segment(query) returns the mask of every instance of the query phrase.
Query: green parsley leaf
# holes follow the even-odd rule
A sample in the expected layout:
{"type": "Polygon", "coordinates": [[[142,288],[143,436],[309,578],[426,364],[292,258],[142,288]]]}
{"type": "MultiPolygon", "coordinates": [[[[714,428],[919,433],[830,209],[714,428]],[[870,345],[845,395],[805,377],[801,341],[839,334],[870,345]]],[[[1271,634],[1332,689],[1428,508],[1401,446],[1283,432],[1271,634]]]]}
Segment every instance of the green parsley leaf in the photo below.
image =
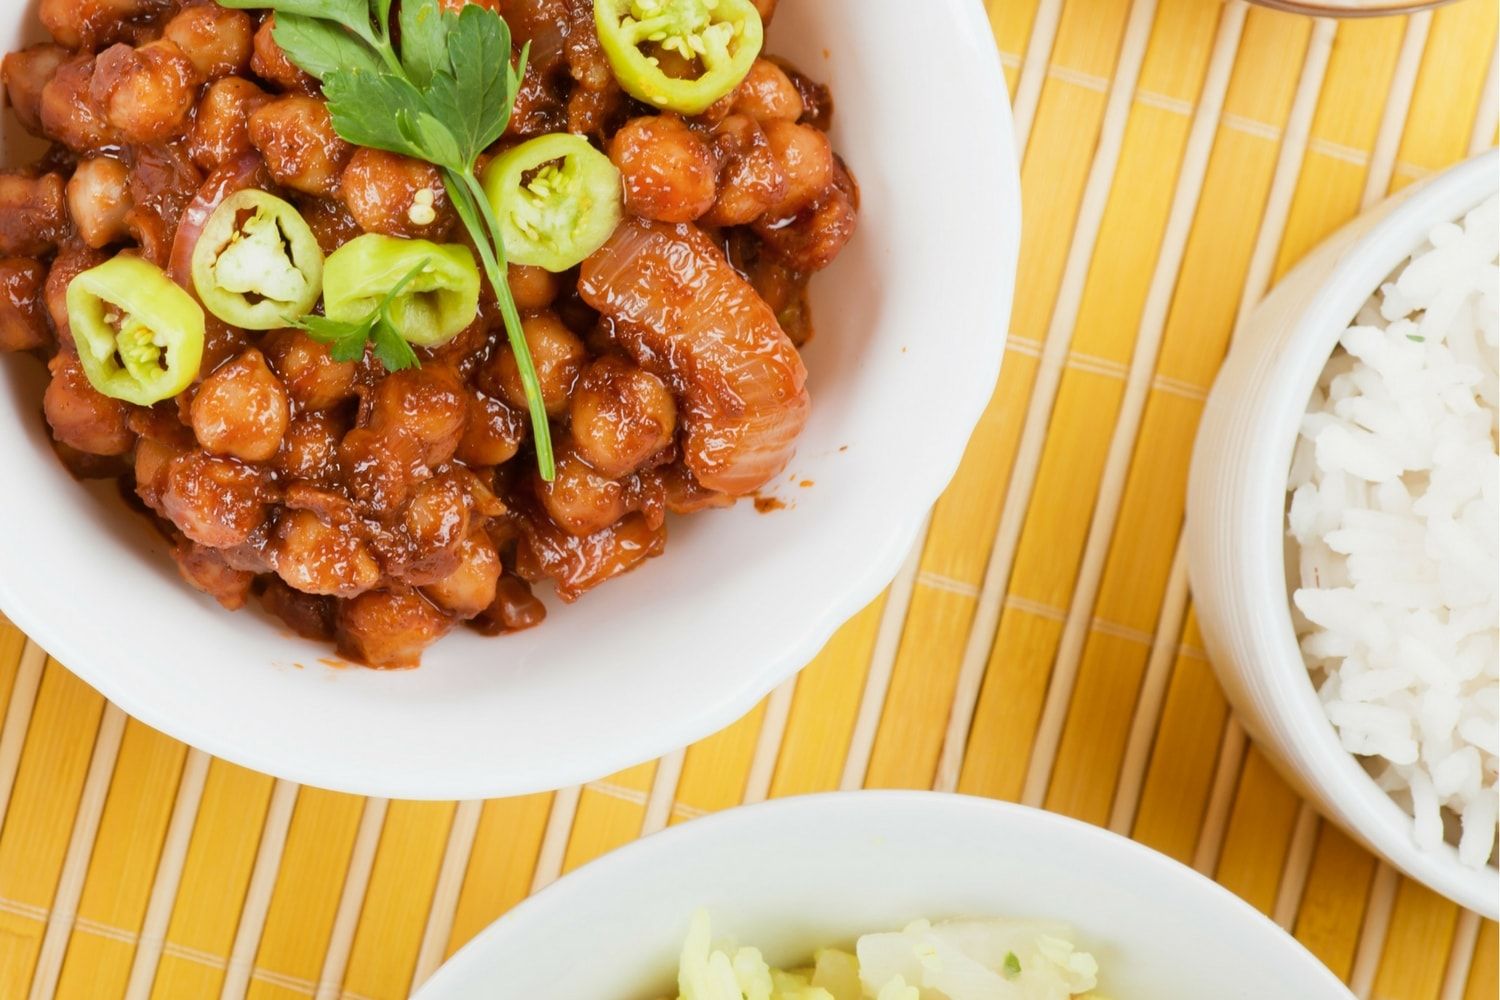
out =
{"type": "Polygon", "coordinates": [[[399,333],[391,323],[388,315],[383,312],[374,325],[371,337],[376,355],[386,369],[391,372],[414,367],[420,367],[420,362],[412,347],[399,333]]]}
{"type": "Polygon", "coordinates": [[[273,38],[290,60],[320,81],[336,69],[346,69],[372,73],[381,72],[380,58],[366,43],[338,24],[298,14],[278,14],[273,32],[273,38]]]}
{"type": "MultiPolygon", "coordinates": [[[[393,0],[219,0],[225,7],[269,8],[284,16],[313,18],[343,26],[365,43],[367,51],[333,33],[298,24],[288,33],[290,61],[320,78],[335,131],[348,142],[417,158],[441,168],[446,189],[478,253],[501,312],[526,395],[539,470],[549,482],[556,474],[550,428],[519,313],[506,282],[506,256],[494,212],[476,175],[477,157],[505,133],[530,51],[525,47],[514,65],[510,29],[500,14],[473,3],[456,14],[444,12],[436,0],[402,0],[399,16],[400,52],[396,49],[389,20],[393,0]]],[[[396,333],[383,306],[360,324],[332,324],[320,317],[305,317],[300,325],[313,336],[333,344],[336,351],[359,354],[370,341],[382,363],[392,370],[418,363],[415,353],[396,333]]]]}
{"type": "Polygon", "coordinates": [[[377,315],[372,313],[368,318],[356,323],[334,321],[318,315],[307,315],[294,322],[293,326],[304,331],[313,339],[330,346],[330,356],[334,361],[343,362],[358,361],[363,357],[366,344],[377,315]]]}
{"type": "Polygon", "coordinates": [[[399,21],[401,32],[401,63],[408,77],[419,88],[426,87],[437,73],[445,71],[451,72],[446,41],[452,22],[457,20],[456,15],[446,14],[437,5],[420,3],[404,3],[399,13],[399,21]]]}
{"type": "Polygon", "coordinates": [[[1007,978],[1014,978],[1020,975],[1022,969],[1020,961],[1017,955],[1013,952],[1007,952],[1003,964],[1003,971],[1007,978]]]}
{"type": "Polygon", "coordinates": [[[304,316],[292,325],[304,331],[313,339],[330,345],[330,356],[333,360],[343,362],[360,360],[364,356],[366,344],[372,342],[377,358],[389,372],[420,366],[419,358],[398,331],[390,315],[390,305],[410,281],[426,267],[428,260],[424,258],[415,265],[380,301],[366,316],[357,321],[337,321],[316,315],[304,316]]]}
{"type": "Polygon", "coordinates": [[[403,77],[384,71],[371,73],[359,70],[338,69],[327,74],[322,83],[329,112],[336,132],[348,142],[427,160],[428,156],[412,124],[419,115],[428,113],[424,100],[415,87],[403,77]]]}
{"type": "Polygon", "coordinates": [[[434,164],[456,171],[461,171],[474,160],[460,148],[460,141],[441,119],[425,111],[416,116],[411,124],[415,136],[426,151],[425,158],[434,164]]]}
{"type": "Polygon", "coordinates": [[[507,124],[519,80],[511,61],[511,36],[506,22],[477,5],[466,5],[447,36],[448,60],[453,68],[457,105],[461,115],[452,123],[471,160],[499,138],[507,124]]]}
{"type": "MultiPolygon", "coordinates": [[[[368,0],[218,0],[220,6],[237,9],[270,9],[278,15],[278,22],[282,14],[299,15],[338,23],[356,32],[361,37],[373,42],[368,0]]],[[[388,10],[389,0],[384,0],[388,10]]]]}

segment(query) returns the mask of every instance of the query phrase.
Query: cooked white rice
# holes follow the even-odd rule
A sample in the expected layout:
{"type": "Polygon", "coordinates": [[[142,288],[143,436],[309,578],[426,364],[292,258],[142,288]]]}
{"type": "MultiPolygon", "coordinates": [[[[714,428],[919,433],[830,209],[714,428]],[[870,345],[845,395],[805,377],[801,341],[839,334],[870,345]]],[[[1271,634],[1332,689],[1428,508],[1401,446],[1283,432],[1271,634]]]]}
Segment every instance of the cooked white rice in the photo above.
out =
{"type": "Polygon", "coordinates": [[[1325,708],[1346,750],[1362,757],[1379,783],[1413,814],[1416,841],[1427,850],[1455,841],[1463,863],[1479,868],[1490,860],[1497,830],[1497,754],[1500,750],[1500,557],[1500,456],[1497,452],[1497,328],[1500,324],[1500,210],[1494,197],[1456,223],[1442,224],[1359,312],[1325,369],[1303,422],[1290,473],[1289,529],[1299,548],[1300,587],[1293,595],[1298,634],[1325,708]]]}

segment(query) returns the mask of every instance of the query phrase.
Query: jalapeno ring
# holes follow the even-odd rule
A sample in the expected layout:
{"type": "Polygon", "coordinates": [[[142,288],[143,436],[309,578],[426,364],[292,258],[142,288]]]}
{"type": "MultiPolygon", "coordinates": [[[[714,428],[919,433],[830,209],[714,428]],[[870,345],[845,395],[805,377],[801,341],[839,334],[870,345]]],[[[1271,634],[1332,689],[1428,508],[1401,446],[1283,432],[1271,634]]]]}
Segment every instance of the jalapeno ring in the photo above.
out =
{"type": "Polygon", "coordinates": [[[367,316],[394,287],[409,278],[388,305],[390,319],[403,339],[416,346],[435,347],[447,342],[474,321],[478,313],[480,275],[471,251],[461,244],[442,244],[368,233],[345,244],[328,257],[324,270],[323,291],[324,311],[329,319],[353,323],[367,316]]]}
{"type": "Polygon", "coordinates": [[[765,31],[757,8],[748,0],[595,0],[596,25],[601,45],[622,88],[636,98],[657,107],[691,115],[697,115],[740,85],[762,49],[765,31]],[[660,64],[665,57],[701,67],[700,75],[685,78],[669,75],[660,64]]]}
{"type": "Polygon", "coordinates": [[[69,325],[84,374],[92,386],[104,395],[145,407],[184,391],[199,373],[205,337],[205,319],[199,304],[158,267],[137,257],[122,255],[75,276],[68,285],[66,296],[69,325]]]}
{"type": "Polygon", "coordinates": [[[499,221],[508,262],[541,267],[552,272],[566,271],[597,251],[611,236],[623,217],[621,175],[612,162],[582,137],[563,132],[539,137],[501,153],[483,171],[483,187],[499,221]]]}
{"type": "Polygon", "coordinates": [[[238,191],[224,200],[209,218],[193,250],[191,270],[194,287],[205,308],[228,324],[250,330],[265,330],[283,327],[312,309],[321,293],[325,256],[308,224],[291,204],[271,194],[254,188],[238,191]]]}

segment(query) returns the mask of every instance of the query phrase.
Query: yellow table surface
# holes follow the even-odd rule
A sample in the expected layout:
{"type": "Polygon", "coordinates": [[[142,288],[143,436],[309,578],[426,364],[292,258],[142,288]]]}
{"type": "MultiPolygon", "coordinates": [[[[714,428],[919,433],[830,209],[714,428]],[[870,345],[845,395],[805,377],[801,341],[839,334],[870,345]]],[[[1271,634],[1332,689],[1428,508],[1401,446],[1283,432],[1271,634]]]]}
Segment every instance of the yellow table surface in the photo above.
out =
{"type": "Polygon", "coordinates": [[[993,0],[986,6],[1017,108],[1026,221],[1016,304],[1003,374],[956,479],[937,505],[920,551],[885,595],[846,624],[807,670],[730,728],[682,752],[555,795],[466,803],[387,802],[298,787],[204,756],[127,718],[0,618],[0,1000],[400,998],[492,919],[552,878],[656,828],[764,797],[859,786],[952,789],[1039,805],[1118,830],[1208,873],[1288,928],[1361,995],[1398,1000],[1495,1000],[1497,928],[1391,871],[1300,802],[1232,720],[1199,643],[1179,548],[1186,469],[1195,423],[1239,313],[1318,240],[1387,192],[1496,142],[1496,0],[1464,0],[1428,14],[1337,23],[1204,0],[993,0]]]}

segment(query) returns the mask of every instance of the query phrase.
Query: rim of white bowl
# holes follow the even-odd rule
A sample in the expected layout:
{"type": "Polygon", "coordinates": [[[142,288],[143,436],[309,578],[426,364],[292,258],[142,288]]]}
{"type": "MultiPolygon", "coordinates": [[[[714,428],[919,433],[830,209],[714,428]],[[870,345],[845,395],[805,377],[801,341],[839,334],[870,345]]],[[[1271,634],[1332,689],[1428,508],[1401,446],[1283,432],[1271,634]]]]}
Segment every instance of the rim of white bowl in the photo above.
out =
{"type": "Polygon", "coordinates": [[[1495,918],[1499,908],[1495,866],[1475,870],[1462,864],[1451,844],[1431,853],[1418,848],[1413,837],[1413,820],[1343,746],[1322,705],[1297,641],[1286,583],[1286,483],[1299,425],[1310,396],[1342,333],[1374,291],[1421,244],[1434,225],[1460,217],[1500,190],[1500,156],[1494,149],[1429,178],[1386,207],[1387,213],[1345,250],[1324,280],[1322,288],[1301,313],[1271,378],[1288,383],[1291,405],[1275,409],[1250,464],[1270,474],[1252,477],[1261,484],[1252,507],[1254,522],[1265,526],[1254,544],[1260,556],[1246,561],[1252,592],[1266,594],[1277,629],[1265,642],[1268,655],[1258,660],[1286,681],[1268,689],[1276,714],[1291,723],[1278,731],[1295,744],[1302,761],[1321,764],[1311,777],[1328,798],[1339,803],[1357,832],[1399,869],[1462,905],[1495,918]]]}
{"type": "Polygon", "coordinates": [[[690,844],[729,835],[736,827],[782,818],[813,831],[831,810],[867,814],[873,830],[894,811],[923,812],[929,822],[976,820],[995,824],[997,831],[1018,824],[1038,826],[1057,839],[1082,839],[1094,850],[1117,853],[1125,863],[1153,873],[1153,880],[1171,881],[1213,905],[1234,912],[1238,924],[1276,942],[1285,959],[1302,964],[1309,977],[1324,980],[1330,995],[1352,997],[1344,983],[1300,944],[1255,907],[1210,878],[1164,854],[1104,828],[1060,814],[1005,801],[961,794],[908,790],[861,790],[797,795],[726,809],[644,837],[586,863],[513,907],[457,951],[414,995],[412,1000],[441,1000],[450,978],[460,982],[471,966],[483,971],[490,943],[525,921],[566,926],[573,914],[584,911],[592,881],[630,867],[658,867],[659,859],[679,857],[690,844]]]}
{"type": "MultiPolygon", "coordinates": [[[[711,735],[741,718],[775,687],[804,668],[841,626],[880,594],[908,556],[931,509],[956,472],[972,433],[994,392],[1005,350],[1003,337],[975,337],[975,355],[967,366],[984,370],[990,378],[966,380],[933,402],[931,417],[942,427],[963,427],[964,434],[931,434],[928,448],[908,460],[913,470],[892,509],[911,509],[910,517],[861,550],[869,557],[844,586],[796,632],[791,632],[762,658],[763,664],[675,726],[637,727],[589,763],[533,762],[523,781],[500,774],[482,786],[464,775],[445,772],[399,777],[354,773],[344,761],[279,752],[268,742],[252,746],[137,697],[112,665],[123,649],[102,657],[82,643],[63,621],[50,621],[27,602],[24,582],[0,577],[0,607],[15,625],[130,716],[193,747],[236,764],[297,783],[367,796],[421,800],[441,800],[518,795],[573,786],[659,757],[711,735]]],[[[955,2],[946,5],[954,20],[955,46],[973,54],[973,72],[985,82],[964,94],[973,109],[972,119],[993,139],[998,158],[985,173],[985,182],[998,189],[998,203],[1017,206],[1008,226],[989,242],[986,272],[996,277],[992,286],[971,288],[969,314],[979,323],[1008,328],[1021,229],[1019,176],[1008,89],[987,18],[979,4],[955,2]]]]}

